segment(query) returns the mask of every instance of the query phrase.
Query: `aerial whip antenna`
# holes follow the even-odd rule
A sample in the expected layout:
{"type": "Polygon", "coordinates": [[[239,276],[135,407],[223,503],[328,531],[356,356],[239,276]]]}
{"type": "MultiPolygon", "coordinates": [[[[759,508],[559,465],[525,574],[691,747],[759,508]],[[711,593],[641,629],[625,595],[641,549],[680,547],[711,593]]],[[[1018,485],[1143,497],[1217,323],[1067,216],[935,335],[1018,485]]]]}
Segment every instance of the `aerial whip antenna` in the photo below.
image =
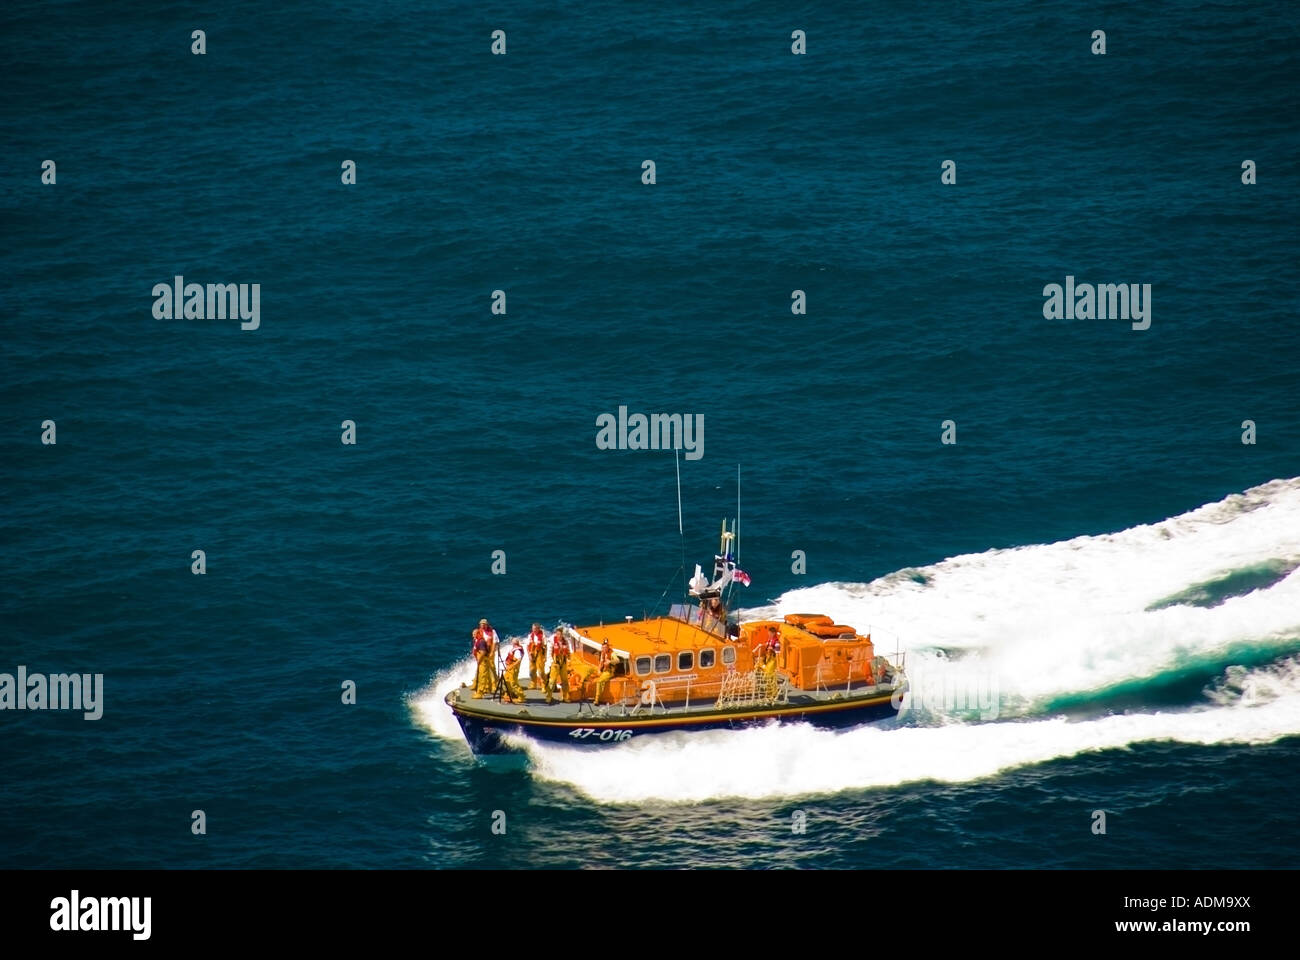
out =
{"type": "Polygon", "coordinates": [[[678,447],[674,447],[677,493],[677,500],[679,524],[679,536],[681,548],[681,571],[685,585],[686,578],[685,567],[685,548],[682,515],[682,509],[680,475],[680,451],[678,447]]]}
{"type": "Polygon", "coordinates": [[[684,536],[683,531],[681,497],[679,451],[675,446],[674,450],[675,456],[676,482],[677,486],[677,500],[679,524],[679,535],[684,536]]]}

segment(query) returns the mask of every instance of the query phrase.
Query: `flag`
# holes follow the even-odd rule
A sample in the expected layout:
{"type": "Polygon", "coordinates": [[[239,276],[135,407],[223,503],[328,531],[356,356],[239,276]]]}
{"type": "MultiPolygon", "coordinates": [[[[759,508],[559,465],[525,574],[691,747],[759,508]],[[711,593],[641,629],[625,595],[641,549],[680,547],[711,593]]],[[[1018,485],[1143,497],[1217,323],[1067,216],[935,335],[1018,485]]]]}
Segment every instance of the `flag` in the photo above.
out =
{"type": "Polygon", "coordinates": [[[751,579],[749,575],[739,568],[735,568],[733,572],[733,579],[747,587],[751,584],[751,579]]]}

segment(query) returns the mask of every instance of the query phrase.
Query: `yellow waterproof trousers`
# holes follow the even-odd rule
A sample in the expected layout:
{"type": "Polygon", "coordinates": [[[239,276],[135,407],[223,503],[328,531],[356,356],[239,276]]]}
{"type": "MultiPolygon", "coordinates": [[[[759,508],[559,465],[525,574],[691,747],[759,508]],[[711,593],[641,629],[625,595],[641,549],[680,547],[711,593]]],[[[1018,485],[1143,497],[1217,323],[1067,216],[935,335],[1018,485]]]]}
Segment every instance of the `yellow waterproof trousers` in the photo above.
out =
{"type": "Polygon", "coordinates": [[[595,704],[599,704],[601,699],[608,687],[612,675],[612,671],[607,669],[601,672],[597,680],[594,701],[595,704]]]}
{"type": "Polygon", "coordinates": [[[490,658],[485,654],[479,657],[476,674],[473,698],[482,698],[493,694],[495,683],[490,658]]]}
{"type": "Polygon", "coordinates": [[[558,690],[561,702],[568,700],[566,691],[567,679],[567,658],[553,658],[549,674],[546,678],[546,695],[548,703],[554,703],[554,694],[558,690]]]}
{"type": "Polygon", "coordinates": [[[513,661],[506,669],[504,681],[505,695],[507,699],[520,703],[525,702],[525,694],[519,683],[519,675],[522,659],[513,661]]]}

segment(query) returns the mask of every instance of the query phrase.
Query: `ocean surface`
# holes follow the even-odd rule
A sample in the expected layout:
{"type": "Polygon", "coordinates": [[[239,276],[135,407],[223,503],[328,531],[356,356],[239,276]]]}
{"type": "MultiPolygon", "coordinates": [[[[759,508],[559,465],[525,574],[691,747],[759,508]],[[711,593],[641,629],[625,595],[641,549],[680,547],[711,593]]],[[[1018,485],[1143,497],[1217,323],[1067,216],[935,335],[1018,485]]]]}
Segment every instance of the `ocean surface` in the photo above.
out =
{"type": "Polygon", "coordinates": [[[844,867],[1300,867],[1300,350],[1294,281],[1300,257],[1300,33],[1293,4],[1082,5],[1051,0],[1013,5],[601,4],[232,3],[216,7],[7,2],[0,11],[4,63],[0,341],[0,671],[103,673],[103,718],[66,711],[0,711],[0,867],[844,867]],[[681,590],[674,454],[597,448],[596,417],[619,409],[704,416],[703,457],[680,460],[686,564],[708,563],[740,488],[741,615],[821,610],[900,650],[929,709],[842,733],[797,726],[635,740],[607,753],[533,746],[522,764],[475,762],[440,696],[470,675],[469,630],[486,615],[502,633],[641,615],[681,590]],[[1045,285],[1150,283],[1150,329],[1117,319],[1045,319],[1045,285]],[[153,287],[186,282],[260,284],[260,322],[155,316],[153,287]],[[973,683],[996,692],[995,712],[946,701],[973,683]],[[492,30],[506,31],[507,55],[491,55],[492,30]]]}

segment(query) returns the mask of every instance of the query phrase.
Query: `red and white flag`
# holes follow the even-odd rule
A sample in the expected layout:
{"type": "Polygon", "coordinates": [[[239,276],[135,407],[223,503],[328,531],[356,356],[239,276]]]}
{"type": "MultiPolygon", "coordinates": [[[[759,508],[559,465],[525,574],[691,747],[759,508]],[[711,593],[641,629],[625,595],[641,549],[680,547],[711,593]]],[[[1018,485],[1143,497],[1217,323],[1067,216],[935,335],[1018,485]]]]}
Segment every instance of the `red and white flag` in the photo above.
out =
{"type": "Polygon", "coordinates": [[[749,575],[739,568],[735,568],[733,572],[733,579],[747,587],[751,584],[751,579],[749,575]]]}

